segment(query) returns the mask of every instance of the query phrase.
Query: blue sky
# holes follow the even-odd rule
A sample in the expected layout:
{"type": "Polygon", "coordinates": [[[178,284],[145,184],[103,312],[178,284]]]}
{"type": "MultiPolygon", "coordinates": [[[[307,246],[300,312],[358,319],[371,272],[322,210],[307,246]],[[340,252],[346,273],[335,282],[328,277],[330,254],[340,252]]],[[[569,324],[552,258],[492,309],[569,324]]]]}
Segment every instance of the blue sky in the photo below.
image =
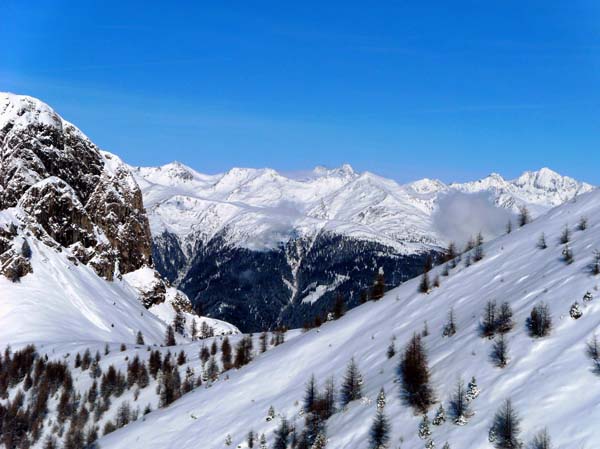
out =
{"type": "Polygon", "coordinates": [[[347,161],[359,170],[369,170],[404,182],[425,176],[460,182],[496,171],[511,178],[524,170],[545,166],[600,185],[600,1],[397,1],[393,2],[313,1],[294,2],[268,1],[183,2],[113,1],[92,2],[2,0],[0,10],[0,89],[40,97],[89,135],[98,144],[136,165],[157,165],[176,159],[209,174],[235,166],[270,167],[282,170],[303,170],[317,165],[336,166],[347,161]]]}

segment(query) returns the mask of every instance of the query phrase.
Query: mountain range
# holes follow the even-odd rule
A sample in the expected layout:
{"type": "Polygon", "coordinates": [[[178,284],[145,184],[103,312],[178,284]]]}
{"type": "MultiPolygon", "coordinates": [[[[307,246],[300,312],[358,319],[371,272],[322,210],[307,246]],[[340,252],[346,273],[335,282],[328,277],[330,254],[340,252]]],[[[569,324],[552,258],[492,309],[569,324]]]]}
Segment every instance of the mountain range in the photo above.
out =
{"type": "Polygon", "coordinates": [[[506,180],[496,173],[475,182],[446,184],[438,180],[423,179],[404,185],[368,172],[358,173],[348,164],[335,169],[321,167],[299,174],[283,174],[271,169],[234,168],[225,173],[214,175],[202,174],[178,162],[159,167],[129,167],[142,190],[153,238],[154,260],[160,273],[188,294],[197,307],[211,315],[234,323],[244,330],[258,330],[282,324],[296,327],[331,308],[338,293],[348,297],[349,304],[357,305],[361,293],[369,288],[380,269],[385,271],[387,287],[393,287],[419,273],[427,256],[441,253],[451,240],[458,240],[461,244],[481,230],[487,239],[503,233],[508,222],[525,205],[533,217],[592,189],[590,185],[559,174],[547,168],[523,174],[515,180],[506,180]]]}

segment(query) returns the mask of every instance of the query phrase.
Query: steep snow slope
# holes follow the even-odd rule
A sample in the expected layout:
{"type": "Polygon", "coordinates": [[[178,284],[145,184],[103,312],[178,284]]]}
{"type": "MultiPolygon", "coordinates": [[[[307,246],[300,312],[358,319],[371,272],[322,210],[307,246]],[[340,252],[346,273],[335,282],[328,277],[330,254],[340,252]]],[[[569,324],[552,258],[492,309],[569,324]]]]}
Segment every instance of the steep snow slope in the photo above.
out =
{"type": "MultiPolygon", "coordinates": [[[[26,239],[31,248],[31,272],[15,283],[0,275],[0,345],[30,342],[83,341],[100,341],[134,343],[137,331],[142,331],[149,343],[161,343],[164,339],[166,324],[144,308],[135,290],[124,281],[116,280],[110,282],[100,277],[89,267],[76,261],[68,250],[51,248],[27,232],[20,231],[16,241],[26,239]]],[[[0,211],[0,227],[4,228],[16,223],[21,225],[19,217],[24,214],[17,207],[0,211]]]]}
{"type": "MultiPolygon", "coordinates": [[[[390,419],[392,430],[391,447],[420,448],[426,443],[416,435],[420,418],[402,404],[395,378],[399,358],[387,359],[386,348],[394,335],[400,348],[427,322],[431,334],[425,338],[436,396],[448,410],[448,400],[457,379],[475,376],[482,391],[472,404],[475,414],[465,426],[457,426],[448,421],[440,427],[432,426],[432,438],[438,448],[448,441],[453,448],[485,449],[490,447],[487,437],[493,414],[505,398],[510,398],[522,419],[522,440],[528,440],[540,429],[547,425],[556,447],[594,448],[600,440],[599,418],[600,381],[585,353],[586,342],[600,325],[600,297],[584,303],[581,299],[588,290],[598,297],[598,278],[591,276],[589,266],[600,239],[600,192],[591,192],[551,211],[528,225],[485,245],[485,259],[468,267],[461,263],[441,280],[441,286],[427,295],[417,293],[418,278],[388,292],[381,301],[368,303],[352,310],[343,318],[301,335],[258,357],[252,364],[232,373],[209,389],[190,393],[167,408],[148,415],[145,419],[100,440],[101,448],[222,448],[228,434],[232,435],[233,447],[247,447],[244,439],[249,430],[266,434],[271,442],[278,419],[267,423],[265,416],[270,405],[301,427],[300,405],[305,383],[313,372],[321,383],[330,375],[335,375],[338,386],[350,357],[355,357],[364,376],[364,400],[352,402],[347,409],[336,413],[327,423],[328,449],[368,448],[368,431],[376,411],[376,394],[384,386],[387,394],[386,413],[390,419]],[[489,361],[492,342],[479,336],[480,319],[485,303],[489,299],[509,302],[514,310],[515,328],[507,334],[510,361],[504,369],[497,368],[489,361]],[[554,321],[554,328],[550,336],[539,339],[528,337],[524,322],[534,304],[542,301],[549,305],[554,321]],[[573,265],[564,264],[559,237],[567,223],[572,231],[573,265]],[[455,312],[458,330],[455,336],[443,339],[441,332],[451,306],[455,312]],[[569,308],[577,300],[584,313],[578,321],[569,317],[569,308]],[[581,216],[589,217],[589,228],[584,231],[576,230],[575,225],[581,216]],[[537,248],[538,238],[544,232],[549,246],[544,250],[537,248]]],[[[439,266],[430,274],[442,273],[439,266]]]]}

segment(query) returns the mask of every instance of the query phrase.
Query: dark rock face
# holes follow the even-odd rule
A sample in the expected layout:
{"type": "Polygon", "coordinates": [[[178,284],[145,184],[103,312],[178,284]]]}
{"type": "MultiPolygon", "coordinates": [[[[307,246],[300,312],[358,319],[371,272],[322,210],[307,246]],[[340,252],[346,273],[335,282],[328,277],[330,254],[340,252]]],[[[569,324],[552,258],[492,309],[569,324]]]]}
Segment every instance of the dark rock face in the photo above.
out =
{"type": "Polygon", "coordinates": [[[102,277],[112,280],[116,272],[126,273],[151,264],[151,237],[140,190],[126,167],[109,154],[102,154],[96,146],[74,126],[64,121],[48,106],[33,98],[0,93],[0,210],[18,205],[26,214],[25,220],[33,234],[48,244],[69,249],[77,261],[92,266],[102,277]]]}
{"type": "Polygon", "coordinates": [[[391,288],[421,273],[427,254],[411,255],[399,255],[391,248],[377,243],[358,240],[338,235],[322,234],[312,241],[300,238],[290,240],[287,244],[269,251],[256,251],[227,245],[223,239],[218,237],[196,249],[195,255],[187,264],[174,236],[165,234],[155,239],[153,250],[158,270],[177,284],[192,300],[197,309],[201,309],[204,314],[233,323],[243,331],[254,332],[282,325],[298,327],[307,322],[312,322],[316,316],[324,316],[332,307],[337,294],[343,294],[349,309],[359,304],[360,293],[370,288],[380,268],[384,270],[387,288],[391,288]],[[326,291],[313,302],[301,302],[320,285],[328,287],[326,291]]]}

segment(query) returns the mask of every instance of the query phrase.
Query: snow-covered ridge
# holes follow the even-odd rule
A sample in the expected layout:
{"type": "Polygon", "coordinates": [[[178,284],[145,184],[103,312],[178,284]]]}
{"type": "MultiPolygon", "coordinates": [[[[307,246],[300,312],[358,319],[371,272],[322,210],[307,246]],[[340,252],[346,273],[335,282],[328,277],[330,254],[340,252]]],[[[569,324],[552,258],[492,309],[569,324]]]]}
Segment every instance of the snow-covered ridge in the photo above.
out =
{"type": "Polygon", "coordinates": [[[526,172],[517,179],[507,180],[496,173],[475,182],[446,184],[438,180],[424,179],[404,185],[368,172],[358,173],[348,163],[336,169],[327,169],[320,166],[309,172],[286,174],[270,169],[234,168],[223,174],[205,175],[177,162],[158,167],[131,167],[142,189],[154,237],[168,231],[192,247],[199,241],[204,243],[219,233],[225,233],[230,243],[248,248],[273,247],[291,236],[315,234],[323,230],[386,244],[405,254],[438,247],[446,243],[433,224],[432,217],[440,197],[451,192],[475,193],[484,192],[489,194],[497,206],[517,212],[520,206],[528,206],[534,217],[580,194],[592,190],[592,186],[544,168],[535,172],[526,172]]]}

